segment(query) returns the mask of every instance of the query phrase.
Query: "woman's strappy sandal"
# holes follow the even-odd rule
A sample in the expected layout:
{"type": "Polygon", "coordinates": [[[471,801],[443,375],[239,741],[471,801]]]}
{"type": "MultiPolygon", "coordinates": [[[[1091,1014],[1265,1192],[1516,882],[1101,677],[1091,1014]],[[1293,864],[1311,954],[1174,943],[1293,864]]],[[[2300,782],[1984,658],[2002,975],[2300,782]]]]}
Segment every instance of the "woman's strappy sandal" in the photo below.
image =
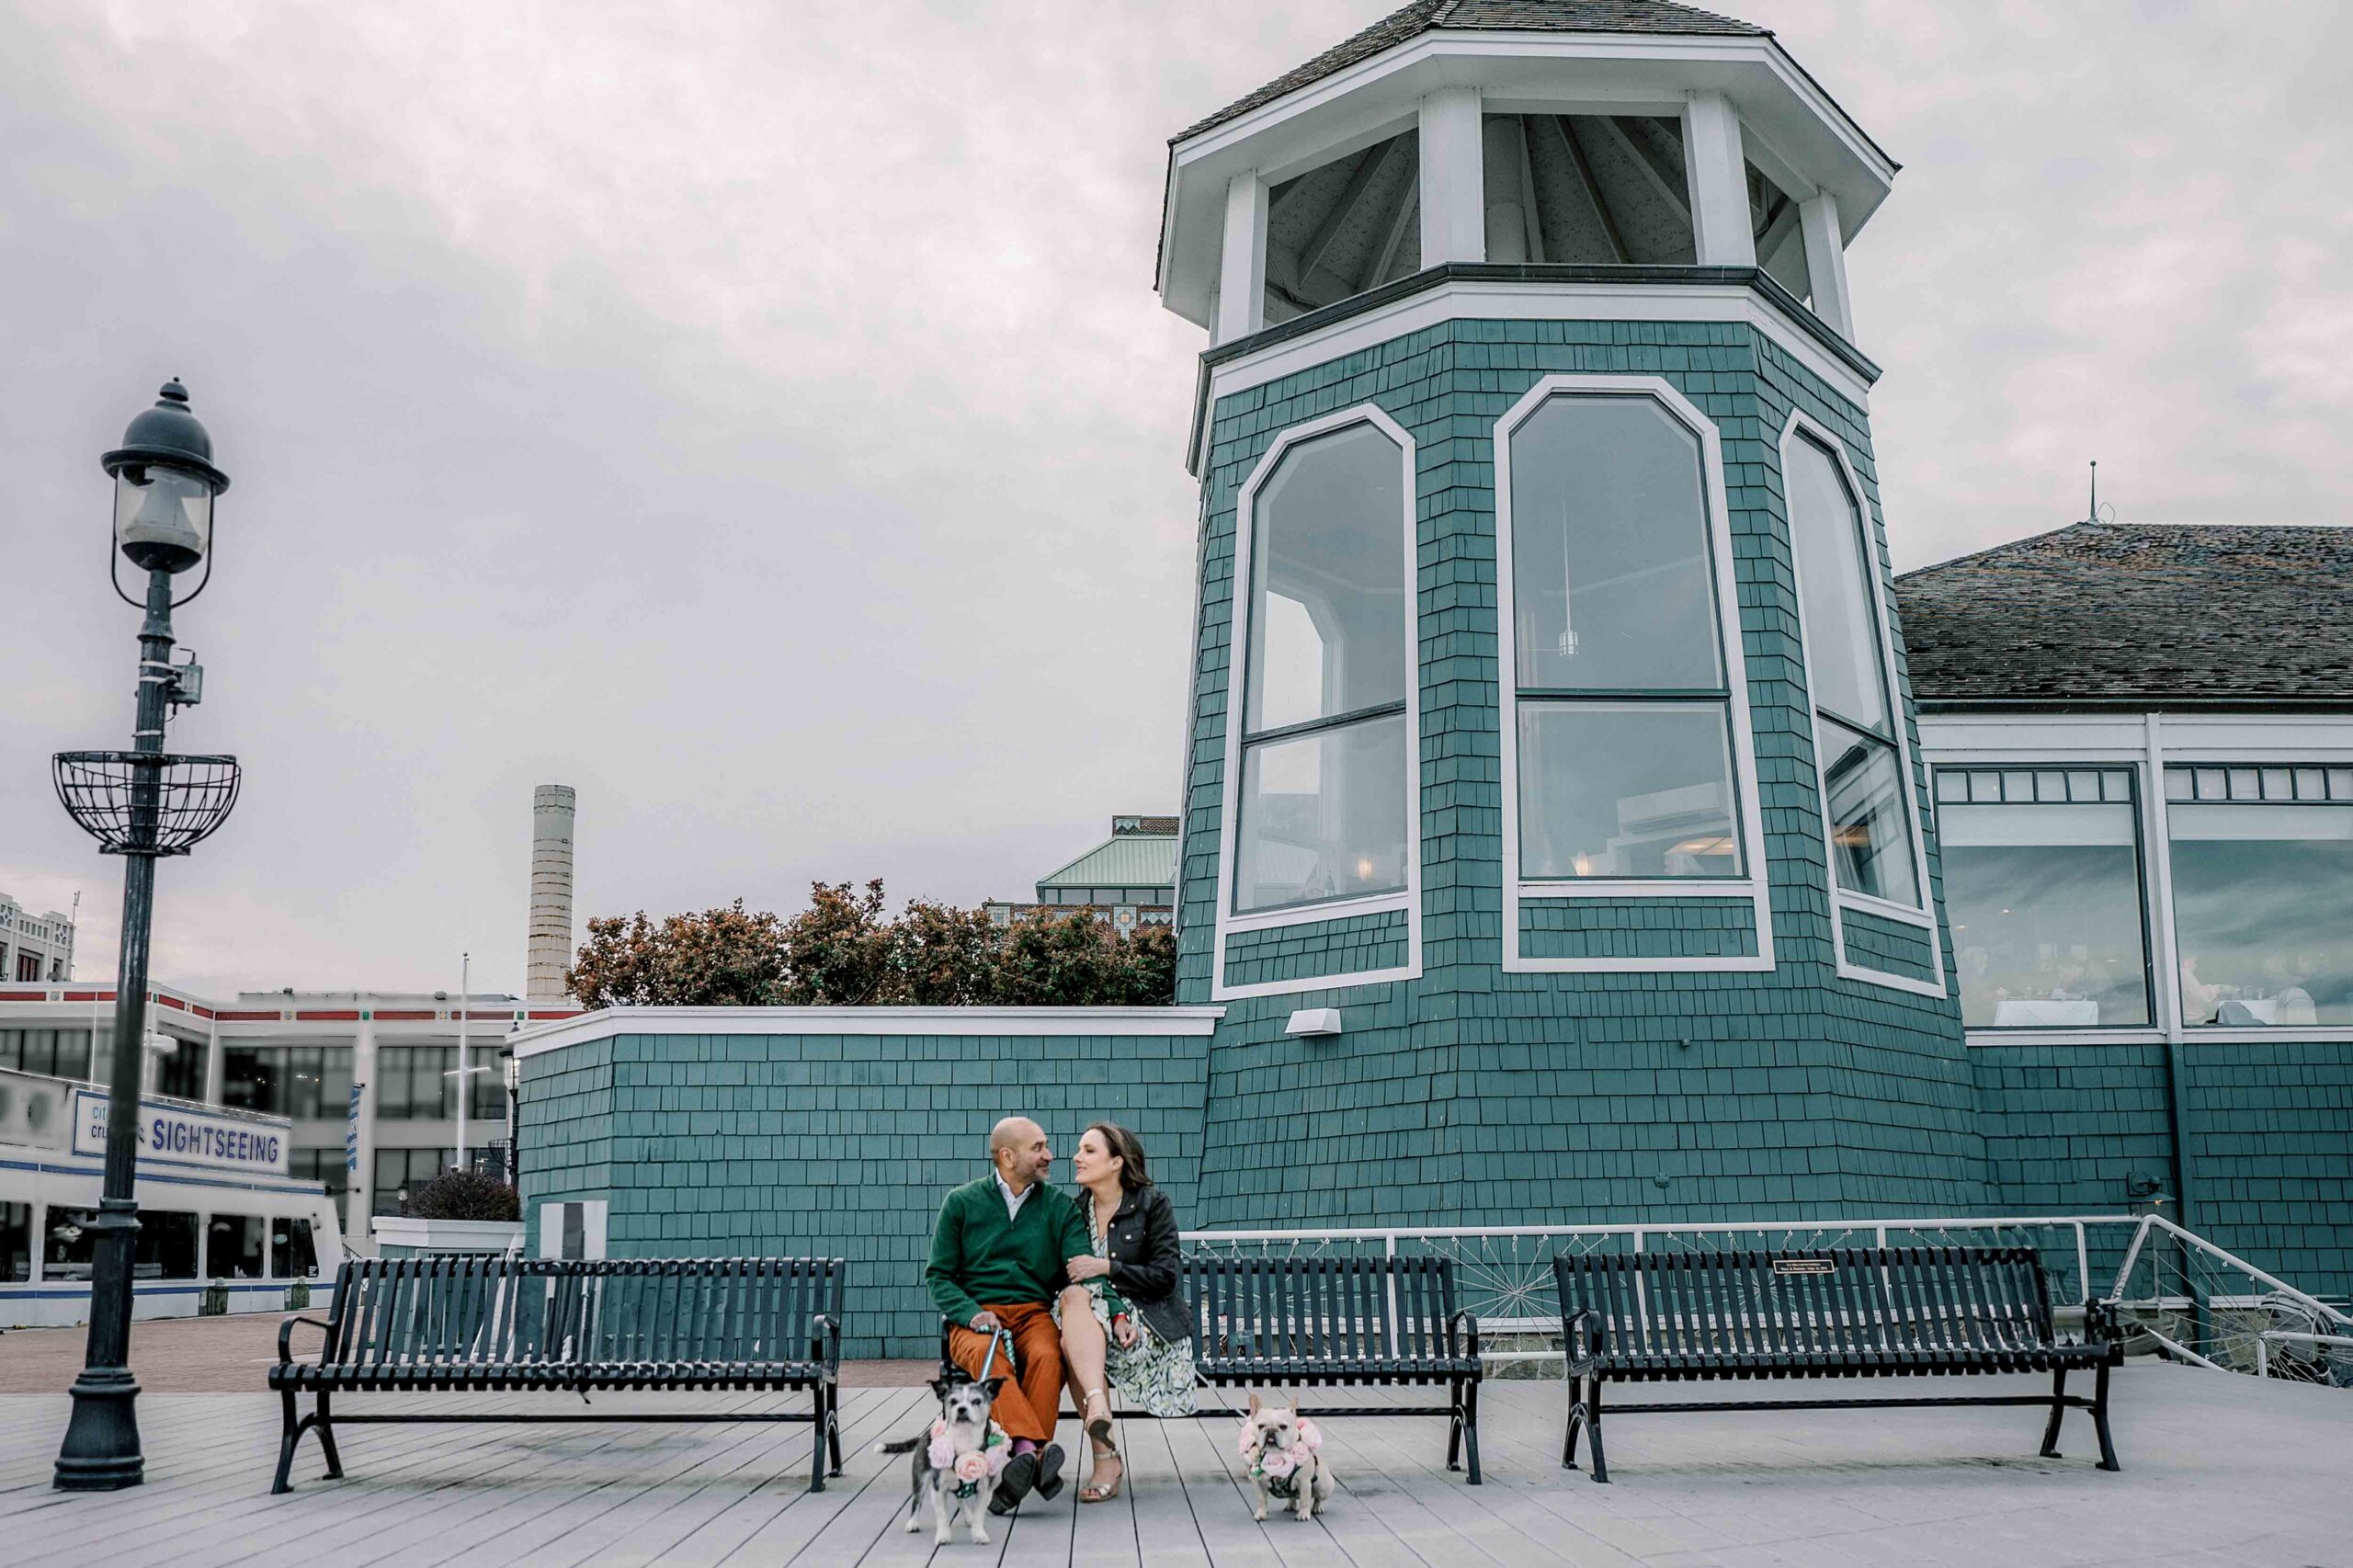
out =
{"type": "Polygon", "coordinates": [[[1119,1497],[1124,1476],[1124,1460],[1114,1448],[1097,1451],[1094,1456],[1096,1473],[1099,1474],[1102,1466],[1108,1461],[1120,1466],[1120,1471],[1108,1483],[1093,1478],[1080,1490],[1079,1499],[1082,1504],[1096,1504],[1108,1501],[1119,1497]]]}
{"type": "Polygon", "coordinates": [[[1084,1401],[1085,1410],[1084,1424],[1086,1434],[1099,1443],[1108,1444],[1113,1429],[1108,1398],[1103,1390],[1087,1391],[1084,1401]],[[1101,1414],[1090,1414],[1097,1409],[1099,1403],[1101,1414]]]}

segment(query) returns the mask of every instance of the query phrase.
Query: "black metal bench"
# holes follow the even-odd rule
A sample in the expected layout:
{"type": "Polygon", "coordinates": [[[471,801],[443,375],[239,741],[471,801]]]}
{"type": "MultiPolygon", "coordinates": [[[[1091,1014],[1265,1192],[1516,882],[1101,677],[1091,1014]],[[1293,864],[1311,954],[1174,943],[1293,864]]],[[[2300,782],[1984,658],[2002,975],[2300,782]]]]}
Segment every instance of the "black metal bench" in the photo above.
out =
{"type": "Polygon", "coordinates": [[[282,1395],[284,1425],[273,1493],[285,1493],[301,1433],[315,1426],[332,1480],[341,1475],[335,1425],[393,1423],[807,1421],[813,1425],[810,1491],[822,1491],[829,1456],[832,1475],[841,1475],[837,1379],[846,1264],[840,1259],[798,1258],[557,1261],[470,1254],[401,1260],[354,1259],[341,1266],[330,1317],[285,1319],[267,1382],[282,1395]],[[336,1393],[568,1392],[645,1390],[801,1390],[813,1393],[808,1412],[390,1413],[342,1414],[331,1405],[336,1393]],[[324,1330],[316,1362],[296,1361],[290,1342],[297,1323],[324,1330]],[[297,1396],[314,1394],[314,1412],[299,1415],[297,1396]]]}
{"type": "MultiPolygon", "coordinates": [[[[1469,1483],[1481,1483],[1476,1402],[1482,1375],[1477,1317],[1458,1306],[1450,1259],[1430,1256],[1247,1258],[1194,1256],[1184,1260],[1198,1380],[1206,1385],[1286,1388],[1363,1385],[1445,1386],[1447,1406],[1302,1405],[1301,1414],[1317,1417],[1391,1415],[1448,1417],[1448,1469],[1461,1469],[1467,1458],[1469,1483]]],[[[1215,1408],[1196,1412],[1201,1417],[1230,1413],[1215,1408]]],[[[941,1361],[949,1364],[944,1326],[941,1361]]]]}
{"type": "Polygon", "coordinates": [[[2122,1352],[2111,1306],[2090,1304],[2084,1343],[2062,1343],[2055,1335],[2047,1278],[2035,1248],[1927,1247],[1555,1256],[1554,1267],[1568,1365],[1570,1403],[1562,1463],[1574,1468],[1579,1431],[1591,1433],[1594,1481],[1608,1481],[1602,1439],[1604,1382],[2049,1371],[2054,1379],[2050,1395],[1753,1400],[1734,1402],[1611,1404],[1614,1415],[1688,1411],[2000,1405],[2048,1406],[2050,1414],[2040,1453],[2055,1458],[2062,1417],[2067,1408],[2087,1409],[2096,1427],[2103,1470],[2118,1470],[2108,1421],[2109,1379],[2122,1352]],[[2066,1375],[2076,1369],[2096,1371],[2095,1393],[2089,1400],[2065,1393],[2066,1375]]]}

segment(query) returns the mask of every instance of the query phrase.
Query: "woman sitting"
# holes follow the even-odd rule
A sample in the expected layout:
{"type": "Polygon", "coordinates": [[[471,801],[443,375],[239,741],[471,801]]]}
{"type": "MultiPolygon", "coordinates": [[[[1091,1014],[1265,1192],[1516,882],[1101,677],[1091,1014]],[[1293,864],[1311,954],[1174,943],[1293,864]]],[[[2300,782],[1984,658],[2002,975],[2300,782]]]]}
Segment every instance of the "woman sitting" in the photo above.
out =
{"type": "Polygon", "coordinates": [[[1177,1223],[1171,1200],[1151,1182],[1142,1144],[1133,1133],[1114,1124],[1099,1121],[1086,1130],[1072,1162],[1076,1199],[1092,1240],[1093,1256],[1071,1260],[1067,1271],[1074,1283],[1063,1292],[1054,1311],[1063,1336],[1065,1374],[1093,1449],[1092,1477],[1080,1493],[1081,1503],[1099,1503],[1118,1496],[1125,1469],[1112,1438],[1110,1390],[1125,1403],[1161,1417],[1190,1416],[1195,1409],[1195,1378],[1189,1316],[1184,1293],[1177,1223]]]}

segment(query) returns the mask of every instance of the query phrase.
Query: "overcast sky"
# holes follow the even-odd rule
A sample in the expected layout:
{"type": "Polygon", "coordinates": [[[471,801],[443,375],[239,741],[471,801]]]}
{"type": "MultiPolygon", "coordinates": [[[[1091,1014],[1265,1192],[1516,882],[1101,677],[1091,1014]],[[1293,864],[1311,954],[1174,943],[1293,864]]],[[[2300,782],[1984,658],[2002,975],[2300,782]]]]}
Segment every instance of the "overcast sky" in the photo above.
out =
{"type": "MultiPolygon", "coordinates": [[[[798,909],[811,881],[887,877],[892,898],[1016,895],[1129,811],[1172,810],[1178,773],[1196,499],[1181,461],[1199,336],[1150,290],[1167,135],[1372,20],[1386,0],[1119,4],[245,4],[6,0],[0,23],[0,889],[39,911],[83,894],[83,979],[112,972],[121,881],[50,797],[48,753],[127,744],[137,618],[105,585],[108,491],[96,461],[167,374],[186,378],[229,472],[215,583],[179,621],[211,680],[171,744],[242,756],[246,794],[218,838],[161,869],[155,973],[187,987],[453,987],[466,947],[481,988],[521,988],[531,786],[560,779],[580,790],[579,915],[724,903],[798,909]]],[[[2353,117],[2338,74],[2353,46],[2353,6],[2309,3],[1747,0],[1723,7],[1767,26],[1906,167],[1849,258],[1861,345],[1887,369],[1871,410],[1900,568],[2063,525],[2083,513],[2085,459],[2125,520],[2353,521],[2353,117]]]]}

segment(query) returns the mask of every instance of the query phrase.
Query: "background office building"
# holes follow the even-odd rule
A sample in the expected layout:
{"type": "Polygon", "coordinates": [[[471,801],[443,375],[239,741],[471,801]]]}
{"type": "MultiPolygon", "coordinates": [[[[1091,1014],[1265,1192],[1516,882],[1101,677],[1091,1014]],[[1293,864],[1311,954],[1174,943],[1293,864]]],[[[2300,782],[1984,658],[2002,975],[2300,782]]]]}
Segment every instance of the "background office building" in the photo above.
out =
{"type": "Polygon", "coordinates": [[[75,926],[71,915],[53,911],[37,915],[20,906],[5,892],[0,892],[0,983],[38,983],[72,979],[75,926]]]}
{"type": "MultiPolygon", "coordinates": [[[[455,1163],[460,1004],[449,994],[286,991],[244,994],[222,1002],[160,986],[151,993],[147,1092],[290,1119],[293,1125],[290,1176],[321,1182],[337,1205],[349,1240],[364,1244],[369,1216],[400,1213],[404,1190],[412,1193],[455,1163]]],[[[111,1062],[112,989],[60,987],[0,991],[0,1067],[105,1084],[111,1062]]],[[[469,1163],[506,1162],[508,1087],[500,1049],[522,1022],[573,1017],[570,1005],[533,1006],[504,994],[475,994],[464,1007],[468,1053],[469,1163]]]]}
{"type": "Polygon", "coordinates": [[[1140,926],[1168,925],[1173,921],[1178,837],[1176,817],[1123,813],[1111,819],[1110,837],[1043,877],[1034,886],[1033,901],[989,901],[983,907],[996,926],[1003,926],[1018,917],[1067,913],[1076,908],[1090,907],[1123,932],[1140,926]]]}

